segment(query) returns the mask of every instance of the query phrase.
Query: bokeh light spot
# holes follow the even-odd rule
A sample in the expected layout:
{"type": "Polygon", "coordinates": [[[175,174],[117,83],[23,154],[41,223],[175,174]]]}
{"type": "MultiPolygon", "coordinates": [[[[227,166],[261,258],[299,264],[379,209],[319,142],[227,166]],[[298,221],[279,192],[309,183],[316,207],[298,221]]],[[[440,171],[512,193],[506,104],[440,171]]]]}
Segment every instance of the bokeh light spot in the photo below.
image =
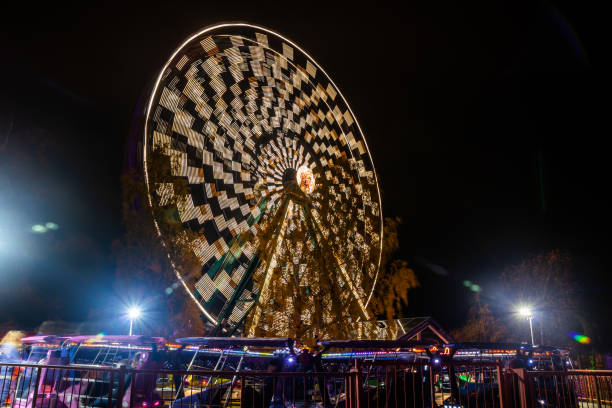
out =
{"type": "Polygon", "coordinates": [[[471,281],[467,280],[464,280],[463,283],[464,286],[467,287],[471,287],[472,284],[471,281]]]}
{"type": "Polygon", "coordinates": [[[470,289],[475,292],[477,292],[481,291],[481,287],[479,285],[475,284],[474,284],[470,286],[470,289]]]}
{"type": "Polygon", "coordinates": [[[47,232],[47,228],[45,226],[38,224],[31,227],[31,230],[36,233],[43,233],[47,232]]]}
{"type": "Polygon", "coordinates": [[[59,229],[59,225],[53,222],[47,222],[45,225],[46,228],[50,230],[57,230],[59,229]]]}

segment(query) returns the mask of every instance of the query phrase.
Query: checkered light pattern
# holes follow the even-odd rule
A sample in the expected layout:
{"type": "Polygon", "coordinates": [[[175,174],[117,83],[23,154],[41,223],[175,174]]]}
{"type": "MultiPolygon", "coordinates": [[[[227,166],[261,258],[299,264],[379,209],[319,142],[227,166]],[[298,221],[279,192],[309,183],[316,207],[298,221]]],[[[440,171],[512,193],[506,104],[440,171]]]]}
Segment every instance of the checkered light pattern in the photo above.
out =
{"type": "MultiPolygon", "coordinates": [[[[225,25],[205,30],[193,37],[179,49],[166,66],[152,95],[146,119],[145,149],[160,149],[173,160],[172,177],[187,179],[190,192],[187,196],[175,197],[172,185],[147,180],[154,200],[161,205],[176,202],[176,210],[184,226],[203,233],[195,244],[195,252],[202,265],[202,275],[191,289],[198,302],[215,318],[232,297],[244,274],[257,255],[257,240],[240,242],[248,230],[257,237],[257,224],[264,213],[269,220],[283,194],[283,177],[288,170],[306,166],[326,178],[332,199],[341,201],[351,211],[319,221],[324,234],[330,228],[351,227],[352,247],[357,243],[373,248],[380,248],[382,236],[382,216],[375,172],[363,135],[345,101],[329,78],[311,58],[286,39],[265,29],[247,25],[225,25]],[[333,165],[342,159],[350,163],[350,175],[334,170],[333,165]],[[228,252],[235,262],[227,262],[228,252]]],[[[366,304],[374,286],[380,260],[379,250],[377,257],[361,267],[362,277],[352,272],[353,283],[360,287],[359,295],[366,304]]],[[[239,296],[241,300],[255,299],[261,288],[257,282],[250,282],[239,296]]],[[[231,313],[230,320],[237,323],[248,310],[248,302],[238,301],[231,313]]]]}

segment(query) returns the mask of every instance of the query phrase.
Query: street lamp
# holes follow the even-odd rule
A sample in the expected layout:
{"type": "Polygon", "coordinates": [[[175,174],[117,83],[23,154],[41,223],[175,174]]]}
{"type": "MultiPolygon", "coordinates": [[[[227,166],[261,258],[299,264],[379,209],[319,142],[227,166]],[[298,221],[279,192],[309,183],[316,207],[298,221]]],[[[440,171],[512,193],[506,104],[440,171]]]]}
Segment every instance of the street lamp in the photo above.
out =
{"type": "Polygon", "coordinates": [[[532,322],[534,315],[532,311],[529,307],[520,307],[518,311],[519,315],[529,320],[531,339],[531,345],[534,346],[534,340],[533,327],[532,322]]]}
{"type": "Polygon", "coordinates": [[[130,321],[129,331],[129,335],[132,336],[133,328],[133,324],[134,320],[137,320],[141,315],[141,310],[140,308],[136,306],[132,306],[127,310],[127,314],[130,321]]]}

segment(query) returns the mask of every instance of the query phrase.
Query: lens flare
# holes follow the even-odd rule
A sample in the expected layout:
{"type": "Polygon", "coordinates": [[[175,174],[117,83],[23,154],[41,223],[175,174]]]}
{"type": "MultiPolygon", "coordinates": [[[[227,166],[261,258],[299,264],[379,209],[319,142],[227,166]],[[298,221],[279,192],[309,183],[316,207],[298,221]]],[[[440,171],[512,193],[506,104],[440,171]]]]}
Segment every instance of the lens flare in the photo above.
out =
{"type": "Polygon", "coordinates": [[[43,233],[47,232],[47,228],[45,226],[38,224],[31,227],[32,232],[37,233],[43,233]]]}
{"type": "Polygon", "coordinates": [[[142,313],[140,308],[136,306],[132,306],[127,310],[127,314],[130,320],[131,319],[135,320],[137,319],[141,316],[141,312],[142,313]]]}
{"type": "Polygon", "coordinates": [[[571,337],[577,342],[583,344],[590,344],[591,340],[589,337],[581,334],[575,333],[570,333],[570,337],[571,337]]]}

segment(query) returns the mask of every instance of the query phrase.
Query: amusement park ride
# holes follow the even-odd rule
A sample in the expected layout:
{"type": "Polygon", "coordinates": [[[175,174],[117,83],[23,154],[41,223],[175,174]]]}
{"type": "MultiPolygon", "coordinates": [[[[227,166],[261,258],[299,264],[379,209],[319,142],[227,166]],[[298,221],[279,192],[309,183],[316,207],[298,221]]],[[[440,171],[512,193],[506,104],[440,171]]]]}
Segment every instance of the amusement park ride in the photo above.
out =
{"type": "Polygon", "coordinates": [[[320,65],[299,46],[277,33],[262,27],[242,23],[214,25],[192,35],[173,53],[157,77],[144,115],[142,161],[150,206],[165,209],[155,220],[156,228],[167,249],[178,281],[212,327],[211,335],[289,335],[289,328],[297,322],[310,330],[313,339],[317,328],[342,320],[352,324],[369,320],[373,317],[368,309],[378,277],[383,236],[381,200],[375,170],[364,135],[344,96],[320,65]],[[202,272],[196,277],[183,274],[170,248],[176,246],[177,232],[163,227],[169,222],[183,226],[191,240],[186,244],[200,262],[202,272]],[[161,161],[169,162],[163,175],[157,170],[161,161]]]}

